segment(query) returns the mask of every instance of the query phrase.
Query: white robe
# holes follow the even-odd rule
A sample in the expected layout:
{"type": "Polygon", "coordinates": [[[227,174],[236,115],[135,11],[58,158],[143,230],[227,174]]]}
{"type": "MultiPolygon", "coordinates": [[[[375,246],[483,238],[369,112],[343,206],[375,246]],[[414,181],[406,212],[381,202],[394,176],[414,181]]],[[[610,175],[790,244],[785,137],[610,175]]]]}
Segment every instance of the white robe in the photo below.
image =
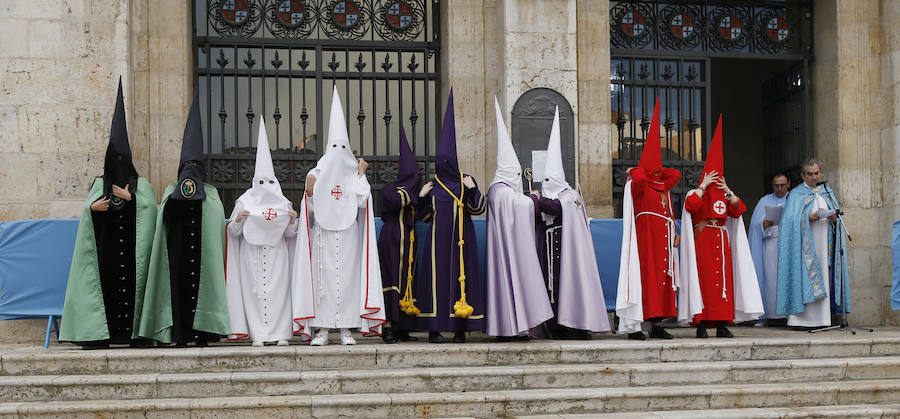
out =
{"type": "MultiPolygon", "coordinates": [[[[297,257],[295,263],[298,281],[294,294],[296,332],[308,339],[311,328],[358,328],[364,335],[380,335],[381,325],[384,321],[384,307],[381,281],[374,236],[374,225],[370,203],[371,189],[366,176],[360,176],[345,199],[354,199],[361,210],[357,220],[344,230],[328,230],[316,224],[314,208],[305,197],[301,207],[300,223],[302,236],[297,240],[297,257]],[[304,253],[310,255],[304,259],[304,253]]],[[[314,194],[330,192],[314,190],[314,194]]],[[[310,174],[314,176],[318,174],[315,169],[310,174]]]]}
{"type": "Polygon", "coordinates": [[[776,305],[777,289],[778,239],[779,225],[775,225],[763,229],[763,245],[766,292],[764,296],[766,302],[765,306],[770,312],[766,313],[766,318],[771,319],[783,319],[784,317],[776,314],[774,308],[776,305]]]}
{"type": "MultiPolygon", "coordinates": [[[[293,327],[290,294],[292,277],[290,271],[292,264],[290,239],[296,236],[298,223],[287,225],[282,238],[273,246],[254,245],[243,239],[244,222],[230,221],[226,229],[227,239],[226,268],[226,292],[232,328],[229,338],[233,340],[249,339],[255,342],[268,342],[291,339],[293,332],[293,327]]],[[[240,212],[244,206],[237,201],[233,214],[240,212]]]]}
{"type": "MultiPolygon", "coordinates": [[[[824,275],[825,298],[813,302],[805,305],[806,310],[800,314],[788,316],[787,326],[820,327],[831,325],[830,288],[830,269],[828,274],[824,275]]],[[[811,235],[816,254],[818,258],[818,263],[824,273],[829,265],[828,236],[830,229],[831,223],[826,217],[810,223],[811,235]]],[[[821,194],[817,192],[815,201],[812,206],[812,212],[828,208],[826,201],[821,194]]]]}

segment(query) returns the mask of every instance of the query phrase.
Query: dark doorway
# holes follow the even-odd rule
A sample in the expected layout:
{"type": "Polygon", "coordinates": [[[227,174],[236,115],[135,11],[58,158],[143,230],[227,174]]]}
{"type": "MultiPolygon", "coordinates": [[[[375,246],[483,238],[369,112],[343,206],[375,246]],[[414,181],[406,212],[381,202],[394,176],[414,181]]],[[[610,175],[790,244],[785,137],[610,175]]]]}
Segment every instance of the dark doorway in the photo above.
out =
{"type": "MultiPolygon", "coordinates": [[[[711,105],[712,115],[710,126],[712,131],[720,114],[723,114],[723,127],[725,176],[729,185],[748,207],[748,211],[752,211],[757,201],[764,195],[771,192],[769,174],[767,170],[768,160],[766,154],[766,133],[772,130],[778,131],[779,119],[772,119],[772,113],[766,118],[763,85],[774,76],[791,66],[792,61],[739,59],[711,59],[711,105]]],[[[782,153],[772,151],[772,155],[782,153]]],[[[748,215],[744,221],[750,221],[748,215]]]]}

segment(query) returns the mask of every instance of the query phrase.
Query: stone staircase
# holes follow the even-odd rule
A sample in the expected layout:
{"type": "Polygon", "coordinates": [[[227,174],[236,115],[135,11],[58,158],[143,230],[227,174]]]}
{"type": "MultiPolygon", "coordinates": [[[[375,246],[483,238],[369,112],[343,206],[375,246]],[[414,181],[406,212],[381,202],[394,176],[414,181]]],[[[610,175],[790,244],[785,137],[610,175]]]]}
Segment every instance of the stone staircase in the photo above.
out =
{"type": "Polygon", "coordinates": [[[676,340],[635,342],[616,336],[597,336],[593,341],[536,341],[525,343],[495,343],[485,337],[474,337],[466,345],[414,343],[383,345],[373,339],[361,339],[359,345],[311,347],[305,345],[255,348],[243,345],[224,344],[207,348],[116,349],[86,352],[64,344],[47,350],[31,347],[5,347],[0,358],[0,418],[63,417],[399,417],[486,417],[509,416],[544,417],[754,417],[900,417],[900,330],[883,330],[855,336],[836,331],[816,335],[776,329],[735,328],[736,339],[695,339],[691,329],[673,329],[676,340]]]}

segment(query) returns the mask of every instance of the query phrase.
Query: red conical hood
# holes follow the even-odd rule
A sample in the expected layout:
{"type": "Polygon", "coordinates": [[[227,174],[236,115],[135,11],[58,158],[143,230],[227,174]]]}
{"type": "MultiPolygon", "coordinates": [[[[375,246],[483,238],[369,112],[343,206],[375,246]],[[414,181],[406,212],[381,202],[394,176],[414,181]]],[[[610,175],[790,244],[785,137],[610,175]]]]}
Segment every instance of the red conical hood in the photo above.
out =
{"type": "MultiPolygon", "coordinates": [[[[702,182],[702,176],[705,176],[708,172],[716,171],[720,177],[724,177],[723,148],[722,121],[722,115],[720,114],[711,144],[708,150],[704,168],[700,181],[702,182]]],[[[710,205],[714,205],[718,201],[725,201],[724,192],[715,182],[708,186],[704,195],[704,201],[710,205]]]]}
{"type": "Polygon", "coordinates": [[[660,140],[659,109],[659,97],[657,97],[650,126],[638,166],[649,176],[652,176],[654,172],[658,172],[662,171],[661,151],[660,140]]]}
{"type": "Polygon", "coordinates": [[[717,171],[720,176],[724,176],[723,151],[722,120],[722,115],[720,114],[712,141],[708,150],[707,156],[703,172],[704,175],[709,172],[713,171],[717,171]]]}

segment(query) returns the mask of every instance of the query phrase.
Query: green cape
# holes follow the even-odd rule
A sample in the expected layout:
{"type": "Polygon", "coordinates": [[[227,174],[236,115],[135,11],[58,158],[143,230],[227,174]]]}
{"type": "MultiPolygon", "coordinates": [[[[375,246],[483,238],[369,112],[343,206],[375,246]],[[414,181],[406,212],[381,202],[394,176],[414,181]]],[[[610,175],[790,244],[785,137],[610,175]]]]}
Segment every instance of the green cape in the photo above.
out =
{"type": "MultiPolygon", "coordinates": [[[[224,209],[215,186],[204,184],[206,195],[202,205],[201,236],[201,269],[196,311],[193,323],[194,330],[223,335],[227,335],[230,331],[229,315],[226,301],[224,256],[225,248],[225,228],[224,209]]],[[[156,222],[156,228],[143,302],[135,309],[141,313],[137,335],[144,338],[150,338],[163,343],[171,343],[173,322],[170,281],[169,259],[167,245],[167,231],[163,221],[163,212],[169,197],[176,187],[174,182],[166,188],[159,206],[156,222]]]]}
{"type": "MultiPolygon", "coordinates": [[[[99,274],[98,251],[96,244],[94,227],[90,206],[103,194],[104,183],[102,178],[96,178],[83,209],[77,233],[75,246],[68,281],[59,338],[63,341],[78,342],[105,340],[110,338],[99,274]]],[[[135,263],[135,278],[136,282],[135,307],[139,307],[143,298],[143,290],[147,277],[149,259],[157,213],[155,193],[151,184],[144,177],[139,177],[136,190],[135,263]]],[[[136,331],[140,311],[136,308],[132,330],[136,331]]]]}

